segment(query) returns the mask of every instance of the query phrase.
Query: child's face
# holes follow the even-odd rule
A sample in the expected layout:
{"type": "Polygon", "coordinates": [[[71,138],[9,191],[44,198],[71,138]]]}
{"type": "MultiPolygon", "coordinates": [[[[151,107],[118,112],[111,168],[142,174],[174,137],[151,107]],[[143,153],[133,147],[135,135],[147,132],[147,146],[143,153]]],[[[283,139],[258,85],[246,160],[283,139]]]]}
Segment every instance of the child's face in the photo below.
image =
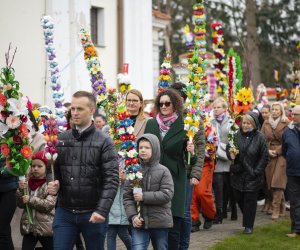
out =
{"type": "Polygon", "coordinates": [[[36,179],[44,178],[46,175],[46,168],[44,162],[40,161],[42,160],[36,159],[34,161],[33,159],[31,166],[31,170],[32,176],[36,179]]]}
{"type": "Polygon", "coordinates": [[[139,155],[141,159],[145,161],[149,161],[152,155],[152,148],[150,142],[146,141],[140,141],[139,144],[139,155]]]}

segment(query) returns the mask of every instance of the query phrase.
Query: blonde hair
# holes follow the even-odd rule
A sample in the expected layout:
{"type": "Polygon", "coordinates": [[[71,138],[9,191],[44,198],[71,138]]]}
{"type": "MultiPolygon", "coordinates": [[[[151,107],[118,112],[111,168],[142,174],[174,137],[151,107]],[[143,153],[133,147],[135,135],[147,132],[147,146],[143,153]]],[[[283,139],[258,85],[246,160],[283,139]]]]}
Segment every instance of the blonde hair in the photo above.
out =
{"type": "Polygon", "coordinates": [[[126,95],[125,100],[127,100],[127,98],[128,94],[132,94],[136,95],[140,99],[141,105],[141,106],[138,112],[137,119],[138,120],[142,120],[146,118],[144,112],[144,102],[142,94],[139,90],[135,89],[132,89],[128,91],[126,95]]]}
{"type": "Polygon", "coordinates": [[[213,107],[214,106],[219,103],[221,103],[224,109],[225,107],[227,109],[228,108],[228,104],[227,103],[223,97],[219,97],[216,99],[215,100],[213,103],[213,107]]]}
{"type": "Polygon", "coordinates": [[[280,107],[281,115],[281,121],[285,122],[288,121],[288,118],[287,118],[283,104],[279,102],[275,102],[271,105],[270,110],[272,111],[273,106],[278,106],[280,107]]]}
{"type": "Polygon", "coordinates": [[[251,115],[247,114],[246,114],[242,117],[242,121],[244,121],[244,119],[248,121],[249,123],[250,121],[250,124],[254,127],[252,128],[257,128],[257,126],[254,119],[251,115]]]}

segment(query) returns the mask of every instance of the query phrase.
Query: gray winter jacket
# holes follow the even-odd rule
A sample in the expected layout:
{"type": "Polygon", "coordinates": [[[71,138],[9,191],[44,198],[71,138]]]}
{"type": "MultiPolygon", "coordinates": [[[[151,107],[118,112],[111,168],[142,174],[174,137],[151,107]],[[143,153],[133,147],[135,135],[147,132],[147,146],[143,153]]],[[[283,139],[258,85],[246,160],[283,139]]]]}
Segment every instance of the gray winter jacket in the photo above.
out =
{"type": "MultiPolygon", "coordinates": [[[[159,164],[160,156],[160,144],[158,139],[155,135],[149,134],[145,134],[138,139],[137,144],[138,146],[141,139],[147,139],[150,143],[152,147],[152,156],[148,162],[141,162],[143,177],[142,182],[143,200],[141,203],[141,216],[144,221],[144,229],[153,228],[170,228],[173,226],[173,222],[171,208],[171,202],[174,192],[174,185],[170,171],[163,165],[159,164]]],[[[133,197],[133,189],[129,181],[125,181],[124,206],[129,222],[131,223],[133,218],[137,215],[136,203],[133,197]]]]}
{"type": "Polygon", "coordinates": [[[228,143],[228,135],[230,128],[230,121],[229,123],[230,117],[227,113],[222,123],[217,122],[217,120],[213,117],[212,116],[211,122],[215,129],[216,129],[218,138],[219,138],[219,142],[218,149],[216,155],[216,160],[215,173],[222,172],[229,172],[230,168],[231,162],[227,157],[226,152],[226,146],[228,143]]]}

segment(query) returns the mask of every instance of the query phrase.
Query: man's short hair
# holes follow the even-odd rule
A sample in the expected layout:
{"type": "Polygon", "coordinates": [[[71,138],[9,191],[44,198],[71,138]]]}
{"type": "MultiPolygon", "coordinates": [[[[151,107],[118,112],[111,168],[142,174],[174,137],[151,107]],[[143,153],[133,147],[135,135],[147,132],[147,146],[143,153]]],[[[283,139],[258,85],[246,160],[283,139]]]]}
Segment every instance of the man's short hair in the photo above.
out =
{"type": "Polygon", "coordinates": [[[74,93],[73,96],[75,98],[87,97],[89,101],[91,107],[96,108],[96,99],[92,93],[85,91],[78,91],[74,93]]]}

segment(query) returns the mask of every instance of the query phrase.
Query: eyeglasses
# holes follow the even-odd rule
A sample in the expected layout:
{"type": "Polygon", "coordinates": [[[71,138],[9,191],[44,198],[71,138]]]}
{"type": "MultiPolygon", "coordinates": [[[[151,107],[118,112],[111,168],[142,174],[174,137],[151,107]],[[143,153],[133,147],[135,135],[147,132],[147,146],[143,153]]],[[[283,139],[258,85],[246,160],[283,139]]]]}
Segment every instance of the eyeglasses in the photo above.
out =
{"type": "Polygon", "coordinates": [[[161,102],[163,103],[159,103],[159,107],[163,107],[165,104],[165,107],[169,107],[171,104],[171,102],[163,102],[165,103],[161,102]]]}
{"type": "Polygon", "coordinates": [[[129,103],[138,103],[139,101],[140,100],[131,99],[127,99],[126,102],[129,103]]]}

